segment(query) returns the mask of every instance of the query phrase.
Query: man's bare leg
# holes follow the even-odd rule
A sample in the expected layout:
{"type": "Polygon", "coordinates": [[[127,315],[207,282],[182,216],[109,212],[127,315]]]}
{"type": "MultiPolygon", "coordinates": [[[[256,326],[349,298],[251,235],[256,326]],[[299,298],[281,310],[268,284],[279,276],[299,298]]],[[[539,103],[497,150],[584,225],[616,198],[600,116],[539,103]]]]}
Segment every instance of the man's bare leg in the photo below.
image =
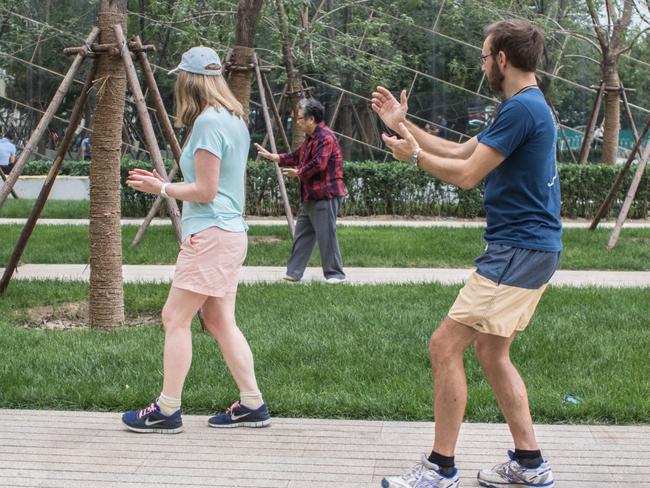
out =
{"type": "Polygon", "coordinates": [[[488,334],[479,334],[476,339],[476,352],[479,362],[491,385],[513,438],[516,449],[531,451],[539,450],[533,427],[533,423],[529,407],[526,387],[518,371],[510,359],[510,347],[516,335],[516,331],[512,336],[507,338],[488,334]]]}
{"type": "Polygon", "coordinates": [[[459,432],[464,416],[467,399],[467,384],[463,361],[464,352],[472,343],[478,334],[474,329],[446,317],[438,328],[433,334],[430,341],[430,350],[434,387],[434,401],[435,435],[433,447],[433,451],[441,455],[450,457],[454,455],[459,432]]]}

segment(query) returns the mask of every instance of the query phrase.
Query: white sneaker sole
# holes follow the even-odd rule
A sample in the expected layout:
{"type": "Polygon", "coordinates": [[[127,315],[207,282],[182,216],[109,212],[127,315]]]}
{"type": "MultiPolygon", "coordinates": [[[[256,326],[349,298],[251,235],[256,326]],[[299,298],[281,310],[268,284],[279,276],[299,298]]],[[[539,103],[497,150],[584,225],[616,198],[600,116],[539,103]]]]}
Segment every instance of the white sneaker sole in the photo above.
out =
{"type": "Polygon", "coordinates": [[[505,487],[520,488],[529,488],[533,487],[538,488],[536,487],[543,488],[552,488],[555,486],[555,482],[553,481],[548,484],[542,485],[534,485],[514,483],[505,483],[491,482],[478,479],[479,485],[488,488],[501,488],[505,487]]]}
{"type": "Polygon", "coordinates": [[[268,420],[253,422],[243,422],[228,424],[212,424],[208,422],[209,427],[214,428],[236,428],[240,427],[257,428],[268,427],[271,423],[271,419],[266,419],[268,420]]]}
{"type": "Polygon", "coordinates": [[[128,425],[123,422],[123,423],[127,429],[133,432],[142,433],[147,433],[170,434],[176,434],[180,433],[184,430],[183,426],[173,429],[160,429],[162,428],[154,429],[142,429],[133,427],[128,425]]]}

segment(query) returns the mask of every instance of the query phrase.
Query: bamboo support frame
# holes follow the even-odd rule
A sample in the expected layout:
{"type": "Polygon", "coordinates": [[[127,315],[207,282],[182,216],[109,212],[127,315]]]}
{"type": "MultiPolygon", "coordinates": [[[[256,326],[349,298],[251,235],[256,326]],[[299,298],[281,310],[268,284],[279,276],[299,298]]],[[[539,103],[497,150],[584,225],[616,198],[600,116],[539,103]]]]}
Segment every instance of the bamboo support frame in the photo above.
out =
{"type": "MultiPolygon", "coordinates": [[[[138,51],[137,56],[140,63],[145,80],[145,83],[150,93],[153,106],[157,113],[164,137],[169,144],[175,161],[168,176],[171,182],[179,171],[180,157],[182,151],[170,121],[155,80],[155,78],[146,54],[144,51],[138,51]]],[[[141,240],[148,227],[157,214],[164,199],[158,195],[131,244],[133,246],[137,245],[141,240]]],[[[141,45],[141,41],[139,36],[134,38],[134,45],[137,47],[141,45]]]]}
{"type": "Polygon", "coordinates": [[[273,114],[275,120],[278,127],[279,132],[288,151],[292,149],[291,148],[286,132],[283,127],[281,118],[279,114],[278,106],[276,105],[270,85],[266,77],[262,72],[262,81],[267,94],[271,103],[270,104],[273,114]]]}
{"type": "MultiPolygon", "coordinates": [[[[269,95],[272,99],[273,97],[273,102],[276,107],[280,107],[284,100],[288,88],[286,82],[285,84],[279,100],[276,104],[273,94],[269,95]]],[[[265,147],[268,141],[268,132],[264,137],[261,146],[265,147]]],[[[278,125],[282,125],[282,121],[279,117],[276,121],[278,125]]],[[[260,157],[258,152],[255,160],[256,164],[259,161],[260,157]]],[[[288,143],[286,146],[287,151],[291,151],[291,147],[288,143]]]]}
{"type": "Polygon", "coordinates": [[[605,83],[602,82],[596,96],[592,110],[589,122],[586,126],[581,148],[578,159],[578,164],[582,164],[586,163],[590,150],[593,139],[594,130],[600,111],[601,102],[605,91],[605,83]]]}
{"type": "MultiPolygon", "coordinates": [[[[126,70],[127,79],[133,95],[146,142],[151,155],[152,163],[157,172],[166,180],[169,181],[167,173],[163,163],[161,152],[158,146],[150,117],[146,106],[133,61],[127,46],[127,43],[120,25],[115,25],[113,29],[120,47],[120,51],[126,70]]],[[[180,243],[181,239],[181,234],[180,213],[175,199],[171,198],[165,198],[167,207],[178,242],[180,243]]]]}
{"type": "Polygon", "coordinates": [[[565,143],[570,154],[574,164],[577,164],[577,160],[573,151],[570,146],[570,144],[565,132],[562,127],[558,112],[557,111],[551,101],[547,99],[547,102],[552,112],[560,130],[560,133],[565,143]]]}
{"type": "MultiPolygon", "coordinates": [[[[253,54],[253,59],[258,85],[264,118],[271,147],[271,152],[277,153],[277,149],[274,135],[267,104],[261,73],[259,69],[259,61],[256,53],[253,54]]],[[[294,238],[295,232],[295,224],[290,206],[282,173],[278,163],[274,162],[275,169],[285,210],[285,213],[292,239],[294,238]]]]}
{"type": "MultiPolygon", "coordinates": [[[[351,105],[352,111],[356,121],[357,125],[359,131],[361,136],[366,143],[370,142],[366,132],[363,124],[356,108],[353,103],[351,105]]],[[[365,150],[366,149],[371,160],[373,159],[374,155],[369,145],[364,145],[365,150]]]]}
{"type": "MultiPolygon", "coordinates": [[[[28,160],[55,114],[69,89],[80,66],[84,59],[84,55],[78,54],[73,61],[63,80],[59,86],[49,105],[39,123],[25,146],[12,170],[2,188],[0,188],[0,209],[4,203],[16,182],[28,160]]],[[[97,37],[100,30],[98,27],[94,27],[86,39],[85,44],[90,45],[97,37]]]]}
{"type": "Polygon", "coordinates": [[[621,95],[631,127],[635,139],[639,138],[638,130],[630,107],[626,93],[626,90],[621,82],[621,95]]]}
{"type": "Polygon", "coordinates": [[[591,230],[595,230],[601,220],[607,212],[630,168],[637,152],[640,158],[644,157],[640,148],[643,140],[650,130],[650,117],[637,140],[618,176],[605,199],[599,208],[589,228],[591,230]]]}
{"type": "Polygon", "coordinates": [[[650,156],[650,142],[645,147],[638,164],[636,172],[634,176],[613,230],[606,249],[611,250],[616,246],[618,241],[622,227],[626,219],[633,200],[636,194],[640,182],[644,174],[648,159],[650,156]]]}
{"type": "MultiPolygon", "coordinates": [[[[7,181],[7,177],[1,167],[0,169],[0,177],[4,183],[5,182],[7,181]]],[[[19,198],[14,189],[12,188],[10,193],[14,198],[15,199],[19,199],[19,198]]]]}
{"type": "Polygon", "coordinates": [[[0,294],[4,293],[17,267],[24,250],[45,205],[70,145],[83,116],[84,108],[94,81],[97,70],[97,63],[93,61],[93,66],[85,82],[83,89],[74,106],[68,127],[58,149],[50,169],[29,217],[22,230],[13,252],[5,268],[0,284],[0,294]]]}
{"type": "Polygon", "coordinates": [[[629,154],[627,159],[615,181],[593,219],[589,229],[595,231],[601,219],[605,216],[621,185],[627,174],[636,155],[638,154],[639,158],[643,158],[641,147],[643,140],[650,129],[650,119],[649,119],[640,136],[632,115],[630,106],[625,93],[627,89],[621,84],[620,90],[622,94],[622,98],[626,112],[628,116],[635,139],[635,144],[629,154]]]}

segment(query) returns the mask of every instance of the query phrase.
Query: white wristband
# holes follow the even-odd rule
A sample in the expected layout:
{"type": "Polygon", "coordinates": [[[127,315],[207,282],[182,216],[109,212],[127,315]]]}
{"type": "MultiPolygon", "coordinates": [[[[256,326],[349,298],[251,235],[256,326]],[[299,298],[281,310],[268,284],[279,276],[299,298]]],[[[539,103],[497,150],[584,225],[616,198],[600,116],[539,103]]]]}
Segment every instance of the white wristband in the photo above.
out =
{"type": "Polygon", "coordinates": [[[164,197],[169,198],[169,196],[166,191],[166,187],[170,184],[168,183],[163,183],[160,190],[160,195],[164,197]]]}

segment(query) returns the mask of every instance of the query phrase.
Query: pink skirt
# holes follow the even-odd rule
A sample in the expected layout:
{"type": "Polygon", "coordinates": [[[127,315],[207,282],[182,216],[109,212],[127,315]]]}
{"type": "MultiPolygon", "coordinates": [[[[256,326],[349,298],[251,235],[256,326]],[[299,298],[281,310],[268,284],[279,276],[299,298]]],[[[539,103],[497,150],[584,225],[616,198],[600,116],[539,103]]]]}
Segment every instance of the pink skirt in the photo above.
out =
{"type": "Polygon", "coordinates": [[[248,241],[246,232],[229,232],[217,227],[211,227],[203,231],[193,234],[182,242],[176,265],[172,286],[207,296],[222,297],[229,293],[236,293],[241,269],[246,256],[248,241]]]}

